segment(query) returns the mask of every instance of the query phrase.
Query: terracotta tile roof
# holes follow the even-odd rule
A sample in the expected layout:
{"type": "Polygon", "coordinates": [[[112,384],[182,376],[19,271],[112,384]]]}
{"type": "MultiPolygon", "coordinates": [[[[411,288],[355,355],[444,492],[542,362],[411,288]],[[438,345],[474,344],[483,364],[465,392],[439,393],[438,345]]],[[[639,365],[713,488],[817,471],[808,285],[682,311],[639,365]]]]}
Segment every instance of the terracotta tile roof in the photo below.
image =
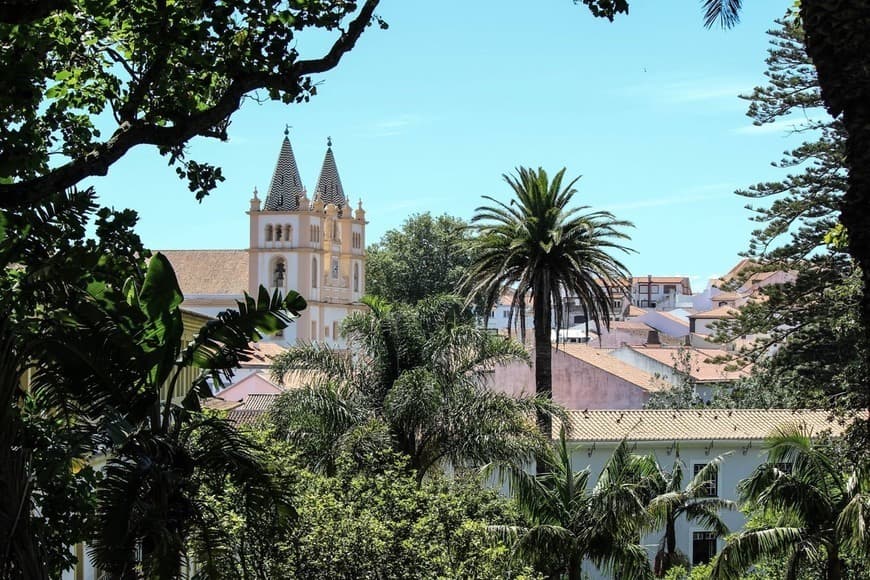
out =
{"type": "MultiPolygon", "coordinates": [[[[694,313],[689,315],[689,318],[700,319],[713,319],[734,318],[738,312],[737,310],[729,306],[724,306],[716,308],[707,311],[694,313]]],[[[712,299],[716,301],[716,298],[712,299]]]]}
{"type": "Polygon", "coordinates": [[[250,345],[252,349],[251,360],[241,363],[241,367],[267,366],[271,364],[272,359],[276,356],[286,352],[286,348],[275,343],[265,342],[257,342],[250,345]]]}
{"type": "Polygon", "coordinates": [[[724,300],[727,301],[738,300],[744,296],[736,292],[721,292],[710,298],[714,301],[724,300]]]}
{"type": "MultiPolygon", "coordinates": [[[[630,331],[647,332],[652,328],[643,322],[633,320],[627,320],[623,321],[610,321],[610,331],[612,332],[618,330],[630,331]]],[[[606,332],[606,328],[602,324],[602,332],[606,332]]]]}
{"type": "Polygon", "coordinates": [[[738,277],[745,270],[749,268],[755,268],[759,266],[759,264],[747,258],[743,258],[724,275],[719,278],[718,280],[724,283],[729,282],[738,277]]]}
{"type": "Polygon", "coordinates": [[[650,374],[609,355],[609,350],[596,348],[581,344],[568,343],[560,346],[560,350],[575,358],[650,392],[665,390],[669,385],[663,381],[658,380],[650,374]]]}
{"type": "Polygon", "coordinates": [[[688,280],[688,277],[672,276],[653,276],[651,277],[643,276],[632,277],[632,283],[645,283],[650,280],[653,283],[681,283],[688,280]]]}
{"type": "Polygon", "coordinates": [[[206,409],[222,411],[228,411],[239,407],[244,403],[235,401],[227,401],[218,397],[209,397],[201,401],[201,406],[206,409]]]}
{"type": "Polygon", "coordinates": [[[846,428],[838,423],[828,421],[829,413],[825,411],[778,409],[672,409],[662,410],[606,410],[568,411],[566,428],[568,438],[576,441],[618,441],[624,438],[634,441],[715,440],[762,440],[777,427],[788,424],[803,423],[815,433],[829,429],[837,436],[846,428]]]}
{"type": "Polygon", "coordinates": [[[269,410],[278,396],[277,394],[250,394],[245,400],[241,410],[250,411],[259,411],[264,412],[269,410]]]}
{"type": "Polygon", "coordinates": [[[659,315],[681,325],[686,327],[688,330],[689,324],[687,320],[678,316],[674,315],[669,312],[665,311],[658,311],[659,315]]]}
{"type": "Polygon", "coordinates": [[[627,345],[625,348],[631,349],[647,357],[655,360],[669,367],[674,367],[679,359],[680,351],[688,352],[688,358],[691,369],[690,376],[695,382],[715,382],[735,380],[748,375],[751,367],[750,365],[742,366],[736,370],[730,370],[730,367],[738,365],[738,361],[722,362],[711,362],[711,359],[726,356],[726,352],[722,350],[684,347],[656,347],[627,345]]]}
{"type": "Polygon", "coordinates": [[[257,425],[266,419],[266,413],[262,411],[251,411],[243,409],[236,409],[230,411],[227,416],[228,420],[238,425],[257,425]]]}
{"type": "Polygon", "coordinates": [[[276,394],[251,394],[245,400],[241,407],[232,410],[227,414],[227,419],[237,424],[253,425],[265,420],[268,412],[278,395],[276,394]]]}
{"type": "Polygon", "coordinates": [[[778,271],[767,271],[765,272],[758,272],[752,275],[747,279],[747,283],[757,283],[765,280],[778,273],[778,271]]]}
{"type": "Polygon", "coordinates": [[[174,269],[183,293],[188,297],[195,294],[230,295],[240,295],[248,289],[249,267],[247,250],[166,250],[161,252],[168,258],[174,269]]]}
{"type": "MultiPolygon", "coordinates": [[[[512,305],[515,294],[514,290],[510,289],[506,289],[498,299],[498,305],[510,307],[512,305]]],[[[531,298],[527,294],[526,301],[526,306],[529,307],[531,306],[533,302],[531,298]]]]}

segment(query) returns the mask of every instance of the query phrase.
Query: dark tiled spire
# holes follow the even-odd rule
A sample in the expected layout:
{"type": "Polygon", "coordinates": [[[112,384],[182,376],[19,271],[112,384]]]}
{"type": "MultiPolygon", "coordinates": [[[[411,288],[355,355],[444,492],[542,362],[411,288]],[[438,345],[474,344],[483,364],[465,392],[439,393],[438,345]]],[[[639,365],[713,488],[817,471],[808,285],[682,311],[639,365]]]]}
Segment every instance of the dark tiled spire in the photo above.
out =
{"type": "Polygon", "coordinates": [[[299,209],[299,198],[303,195],[304,191],[294,154],[288,137],[289,127],[284,130],[284,136],[278,160],[264,205],[264,211],[291,211],[299,209]]]}
{"type": "Polygon", "coordinates": [[[340,209],[344,208],[347,204],[347,202],[336,164],[331,145],[332,145],[331,138],[328,138],[328,146],[323,163],[315,191],[315,200],[319,199],[325,204],[333,203],[340,209]]]}

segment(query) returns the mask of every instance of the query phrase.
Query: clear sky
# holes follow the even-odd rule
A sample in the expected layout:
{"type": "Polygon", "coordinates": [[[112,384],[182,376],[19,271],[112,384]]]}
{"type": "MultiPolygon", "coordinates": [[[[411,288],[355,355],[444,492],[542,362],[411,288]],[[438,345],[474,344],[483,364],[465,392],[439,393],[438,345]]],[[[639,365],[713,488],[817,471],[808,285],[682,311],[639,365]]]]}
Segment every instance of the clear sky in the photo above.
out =
{"type": "MultiPolygon", "coordinates": [[[[631,244],[638,252],[625,260],[634,274],[690,275],[695,286],[735,264],[752,228],[744,199],[733,194],[734,189],[777,177],[780,171],[769,166],[793,142],[782,126],[755,128],[745,114],[747,104],[736,96],[763,82],[768,30],[792,0],[746,1],[740,25],[731,30],[703,29],[700,1],[633,0],[630,13],[609,24],[568,0],[385,0],[378,11],[390,24],[389,31],[371,27],[336,69],[321,77],[317,96],[304,105],[246,103],[233,120],[227,144],[199,138],[190,147],[191,158],[221,165],[227,180],[200,205],[153,148],[140,147],[113,166],[108,177],[93,180],[104,204],[135,209],[141,214],[139,231],[147,246],[155,249],[246,248],[248,232],[246,210],[254,186],[265,196],[287,122],[304,185],[313,192],[329,135],[332,139],[341,179],[354,204],[361,197],[369,220],[367,243],[377,241],[385,230],[397,227],[412,213],[430,211],[470,218],[484,194],[507,200],[510,192],[501,175],[522,164],[581,176],[575,202],[610,211],[635,223],[631,244]]],[[[322,41],[301,39],[298,47],[304,56],[314,56],[322,41]]]]}

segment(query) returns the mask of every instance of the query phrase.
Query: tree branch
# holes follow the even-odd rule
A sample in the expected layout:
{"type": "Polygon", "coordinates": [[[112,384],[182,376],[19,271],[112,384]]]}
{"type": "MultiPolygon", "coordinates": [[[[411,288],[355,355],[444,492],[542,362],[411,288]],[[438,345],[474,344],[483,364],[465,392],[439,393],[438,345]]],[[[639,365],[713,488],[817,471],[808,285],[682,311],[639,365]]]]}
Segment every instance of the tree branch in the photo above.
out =
{"type": "Polygon", "coordinates": [[[106,142],[98,145],[92,152],[53,169],[44,175],[29,180],[0,185],[0,207],[10,208],[38,202],[55,193],[73,186],[87,177],[106,174],[111,166],[136,145],[148,144],[167,149],[181,146],[195,136],[208,134],[211,129],[224,121],[239,108],[242,98],[248,93],[260,88],[284,91],[295,96],[301,91],[303,77],[328,71],[337,66],[343,56],[355,46],[357,40],[371,21],[379,0],[367,0],[355,18],[323,57],[294,63],[290,76],[259,72],[241,74],[235,77],[222,95],[212,107],[176,120],[171,126],[131,122],[123,123],[106,142]]]}
{"type": "Polygon", "coordinates": [[[8,0],[0,3],[0,23],[16,25],[30,23],[44,18],[56,10],[68,9],[71,5],[69,0],[8,0]]]}

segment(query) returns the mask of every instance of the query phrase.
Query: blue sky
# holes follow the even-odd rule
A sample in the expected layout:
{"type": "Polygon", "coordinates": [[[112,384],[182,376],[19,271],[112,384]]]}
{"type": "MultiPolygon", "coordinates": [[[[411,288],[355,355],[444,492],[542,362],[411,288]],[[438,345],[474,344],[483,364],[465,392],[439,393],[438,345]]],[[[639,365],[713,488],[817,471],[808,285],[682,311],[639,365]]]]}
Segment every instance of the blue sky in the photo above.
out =
{"type": "MultiPolygon", "coordinates": [[[[780,172],[769,164],[794,142],[783,127],[753,128],[737,95],[762,82],[767,45],[765,32],[790,4],[790,0],[746,2],[741,23],[733,30],[703,29],[700,2],[632,2],[631,14],[612,23],[592,18],[586,9],[567,0],[444,0],[384,0],[378,12],[391,24],[388,31],[370,28],[338,68],[321,77],[317,95],[307,105],[246,104],[233,119],[228,143],[199,139],[190,144],[191,158],[221,165],[227,180],[200,205],[153,148],[140,147],[114,166],[107,177],[93,180],[104,204],[135,209],[141,214],[139,232],[150,248],[243,248],[248,240],[247,209],[252,189],[267,190],[287,122],[304,184],[313,190],[330,135],[343,184],[354,203],[361,197],[370,222],[367,233],[369,244],[416,212],[447,213],[469,219],[484,194],[507,200],[510,192],[500,176],[521,164],[581,176],[575,201],[635,222],[631,244],[637,252],[624,260],[634,274],[690,275],[694,285],[731,267],[747,244],[752,225],[734,189],[777,177],[780,172]]],[[[303,55],[316,56],[323,38],[302,38],[298,47],[303,55]]]]}

